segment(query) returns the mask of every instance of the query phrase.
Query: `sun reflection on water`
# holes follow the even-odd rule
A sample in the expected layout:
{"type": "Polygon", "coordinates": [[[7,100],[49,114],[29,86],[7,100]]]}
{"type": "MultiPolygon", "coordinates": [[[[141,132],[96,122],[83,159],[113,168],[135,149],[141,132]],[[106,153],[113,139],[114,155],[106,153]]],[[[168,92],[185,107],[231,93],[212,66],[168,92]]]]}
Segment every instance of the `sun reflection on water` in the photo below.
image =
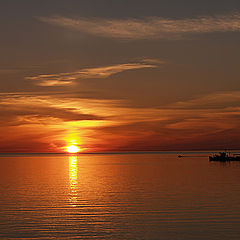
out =
{"type": "Polygon", "coordinates": [[[76,206],[77,200],[77,182],[78,178],[77,171],[77,165],[78,161],[77,156],[70,156],[69,159],[69,180],[70,192],[70,196],[69,200],[71,205],[74,206],[76,206]]]}

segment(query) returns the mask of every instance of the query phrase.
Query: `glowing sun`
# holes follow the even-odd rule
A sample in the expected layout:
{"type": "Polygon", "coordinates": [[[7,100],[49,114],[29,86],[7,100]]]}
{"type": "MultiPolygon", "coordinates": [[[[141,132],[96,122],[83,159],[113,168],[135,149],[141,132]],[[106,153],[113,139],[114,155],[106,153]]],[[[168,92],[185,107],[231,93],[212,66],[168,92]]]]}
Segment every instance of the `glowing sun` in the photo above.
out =
{"type": "Polygon", "coordinates": [[[68,153],[76,153],[80,151],[80,148],[74,145],[71,145],[66,148],[66,149],[68,153]]]}

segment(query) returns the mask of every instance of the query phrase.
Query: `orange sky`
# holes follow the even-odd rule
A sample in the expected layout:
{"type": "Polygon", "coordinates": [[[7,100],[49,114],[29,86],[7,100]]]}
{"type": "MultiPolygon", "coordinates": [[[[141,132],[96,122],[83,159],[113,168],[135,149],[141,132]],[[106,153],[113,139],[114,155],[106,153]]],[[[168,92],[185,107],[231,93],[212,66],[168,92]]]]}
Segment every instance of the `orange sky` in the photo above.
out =
{"type": "Polygon", "coordinates": [[[85,1],[51,2],[56,4],[31,3],[26,0],[3,4],[0,10],[3,20],[0,24],[4,32],[0,45],[1,54],[0,59],[0,152],[65,152],[68,145],[76,145],[84,152],[192,150],[239,149],[240,117],[239,51],[240,29],[240,5],[234,1],[223,1],[216,6],[206,1],[199,3],[183,0],[180,7],[175,0],[171,4],[166,1],[132,1],[126,10],[120,1],[110,6],[108,1],[103,0],[102,5],[88,3],[85,1]],[[188,3],[188,10],[184,6],[184,2],[188,3]]]}
{"type": "Polygon", "coordinates": [[[81,99],[58,94],[45,96],[36,94],[32,95],[24,93],[18,94],[2,94],[0,109],[5,114],[1,116],[1,132],[2,136],[0,140],[1,151],[20,152],[60,152],[65,151],[65,147],[71,145],[79,146],[84,151],[134,151],[188,149],[208,149],[231,145],[237,147],[237,142],[239,131],[239,123],[238,119],[240,115],[238,104],[240,100],[240,95],[238,91],[229,93],[220,93],[213,95],[203,96],[192,100],[170,104],[157,108],[142,108],[130,107],[126,101],[122,100],[107,100],[81,99]]]}

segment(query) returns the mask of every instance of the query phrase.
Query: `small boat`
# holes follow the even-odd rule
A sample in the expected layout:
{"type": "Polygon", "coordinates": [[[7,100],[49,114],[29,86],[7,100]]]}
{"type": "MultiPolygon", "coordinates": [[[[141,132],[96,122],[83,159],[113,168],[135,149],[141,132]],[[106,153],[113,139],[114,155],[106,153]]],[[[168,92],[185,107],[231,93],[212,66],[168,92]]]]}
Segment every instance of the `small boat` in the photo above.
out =
{"type": "Polygon", "coordinates": [[[216,154],[212,156],[209,156],[209,161],[218,161],[222,162],[231,161],[240,161],[240,154],[235,154],[231,155],[230,153],[222,152],[218,153],[220,154],[216,154]]]}

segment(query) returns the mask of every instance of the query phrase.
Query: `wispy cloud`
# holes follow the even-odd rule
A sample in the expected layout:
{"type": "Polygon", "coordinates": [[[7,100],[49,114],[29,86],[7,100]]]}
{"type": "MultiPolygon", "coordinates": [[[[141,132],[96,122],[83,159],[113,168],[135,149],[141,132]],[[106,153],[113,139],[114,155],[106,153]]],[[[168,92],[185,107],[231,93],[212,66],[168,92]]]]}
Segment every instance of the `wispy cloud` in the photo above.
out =
{"type": "Polygon", "coordinates": [[[109,142],[113,142],[118,144],[117,148],[125,151],[130,150],[146,150],[187,149],[191,148],[194,149],[217,149],[227,147],[239,149],[239,144],[238,140],[240,131],[240,113],[239,94],[238,90],[231,92],[214,92],[211,94],[184,101],[175,103],[158,109],[136,109],[132,108],[131,113],[125,114],[125,118],[120,116],[116,119],[121,119],[121,124],[117,125],[106,126],[97,130],[97,136],[101,138],[104,145],[107,137],[109,142]],[[117,141],[115,138],[117,135],[117,141]],[[209,108],[207,107],[209,103],[209,108]]]}
{"type": "Polygon", "coordinates": [[[26,124],[34,124],[39,123],[39,120],[47,120],[49,124],[51,120],[56,123],[56,121],[87,121],[85,120],[92,121],[104,120],[104,117],[94,114],[95,113],[84,112],[83,107],[74,107],[74,101],[68,98],[64,98],[66,102],[63,104],[58,97],[33,95],[24,93],[20,94],[16,93],[7,93],[5,94],[0,94],[0,99],[1,101],[0,106],[0,110],[2,113],[0,117],[0,123],[6,122],[5,125],[15,125],[17,121],[17,125],[26,124]],[[8,119],[8,121],[5,120],[8,119]]]}
{"type": "Polygon", "coordinates": [[[40,86],[59,86],[73,84],[75,80],[81,79],[102,78],[106,78],[114,74],[129,70],[133,70],[147,68],[156,68],[161,64],[163,64],[163,61],[151,59],[146,59],[143,61],[138,63],[134,63],[120,64],[102,67],[81,69],[77,71],[65,73],[38,75],[39,76],[26,77],[26,79],[32,80],[36,80],[36,84],[40,86]]]}
{"type": "Polygon", "coordinates": [[[0,109],[1,113],[0,118],[0,130],[1,134],[0,145],[0,152],[12,151],[27,152],[32,152],[57,151],[55,150],[61,151],[68,141],[68,137],[72,138],[75,134],[77,139],[81,139],[81,141],[88,141],[87,135],[91,134],[89,128],[102,126],[111,124],[111,120],[108,119],[112,113],[107,111],[108,108],[113,108],[117,101],[83,99],[79,98],[65,96],[65,94],[61,95],[43,95],[35,93],[13,93],[0,93],[0,109]]]}
{"type": "Polygon", "coordinates": [[[1,134],[0,145],[0,151],[14,151],[39,151],[39,144],[43,145],[41,151],[59,151],[66,145],[67,137],[72,134],[77,136],[81,141],[83,147],[87,146],[88,151],[125,150],[162,150],[179,148],[183,149],[196,148],[212,148],[220,147],[226,143],[226,138],[232,141],[231,147],[239,147],[240,121],[240,112],[239,91],[231,92],[218,92],[165,106],[161,108],[138,108],[128,105],[124,100],[100,100],[75,97],[60,95],[47,96],[31,93],[10,93],[0,94],[0,130],[1,134]]]}
{"type": "Polygon", "coordinates": [[[240,31],[240,13],[234,13],[234,14],[207,16],[203,16],[194,18],[178,19],[163,18],[157,17],[152,17],[141,19],[120,19],[118,20],[114,19],[92,18],[89,19],[85,18],[76,19],[72,18],[58,16],[46,17],[40,17],[39,19],[44,22],[55,25],[72,29],[94,35],[113,38],[132,40],[137,39],[154,39],[152,38],[175,39],[181,37],[185,34],[220,32],[229,32],[240,31]]]}
{"type": "Polygon", "coordinates": [[[219,109],[223,109],[230,106],[233,108],[234,107],[240,107],[240,91],[234,91],[230,92],[218,92],[201,96],[198,97],[187,101],[180,101],[166,107],[169,109],[219,109]]]}

